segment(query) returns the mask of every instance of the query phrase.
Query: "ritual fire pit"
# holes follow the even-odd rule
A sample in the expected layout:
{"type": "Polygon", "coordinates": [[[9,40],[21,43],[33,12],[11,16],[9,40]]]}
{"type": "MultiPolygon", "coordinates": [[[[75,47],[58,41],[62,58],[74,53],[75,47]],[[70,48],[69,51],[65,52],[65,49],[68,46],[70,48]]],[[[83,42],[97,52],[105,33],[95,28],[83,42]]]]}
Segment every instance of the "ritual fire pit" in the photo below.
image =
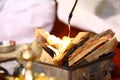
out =
{"type": "Polygon", "coordinates": [[[58,44],[62,41],[58,38],[53,35],[51,35],[44,30],[40,28],[37,28],[35,32],[35,34],[36,38],[46,52],[45,54],[44,52],[43,55],[44,55],[47,53],[51,58],[47,58],[47,57],[42,58],[42,54],[41,53],[41,57],[42,59],[46,58],[49,60],[47,61],[42,61],[38,63],[34,63],[34,71],[37,72],[43,72],[46,74],[57,78],[57,80],[107,80],[111,78],[110,70],[111,66],[112,58],[114,54],[113,50],[116,47],[118,42],[114,36],[114,32],[111,31],[113,30],[108,30],[104,31],[99,34],[92,34],[89,32],[81,32],[74,38],[68,38],[69,41],[62,40],[65,41],[64,46],[62,44],[58,44]],[[56,41],[58,40],[59,41],[58,43],[56,41]],[[62,50],[64,51],[61,51],[62,50]]]}

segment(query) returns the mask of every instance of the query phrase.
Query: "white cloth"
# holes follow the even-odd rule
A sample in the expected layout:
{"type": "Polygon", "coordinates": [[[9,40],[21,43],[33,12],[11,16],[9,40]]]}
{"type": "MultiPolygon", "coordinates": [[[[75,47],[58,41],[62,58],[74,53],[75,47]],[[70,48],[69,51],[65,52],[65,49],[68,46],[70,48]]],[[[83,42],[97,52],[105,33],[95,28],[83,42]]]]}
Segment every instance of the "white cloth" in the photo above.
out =
{"type": "MultiPolygon", "coordinates": [[[[112,29],[115,33],[115,36],[120,43],[120,18],[116,16],[120,16],[120,9],[119,11],[120,5],[120,0],[78,0],[78,2],[73,13],[73,15],[71,21],[71,25],[79,28],[84,30],[91,31],[97,33],[99,33],[108,29],[112,29]]],[[[57,0],[58,4],[58,9],[57,14],[59,19],[63,22],[67,24],[68,22],[68,17],[71,10],[75,2],[75,0],[57,0]]]]}
{"type": "Polygon", "coordinates": [[[34,41],[34,31],[35,27],[42,27],[48,31],[50,31],[52,28],[54,23],[55,13],[55,2],[52,0],[4,0],[3,4],[2,5],[0,4],[1,5],[0,18],[0,41],[5,40],[14,40],[19,44],[23,43],[27,43],[32,42],[33,39],[34,41]]]}

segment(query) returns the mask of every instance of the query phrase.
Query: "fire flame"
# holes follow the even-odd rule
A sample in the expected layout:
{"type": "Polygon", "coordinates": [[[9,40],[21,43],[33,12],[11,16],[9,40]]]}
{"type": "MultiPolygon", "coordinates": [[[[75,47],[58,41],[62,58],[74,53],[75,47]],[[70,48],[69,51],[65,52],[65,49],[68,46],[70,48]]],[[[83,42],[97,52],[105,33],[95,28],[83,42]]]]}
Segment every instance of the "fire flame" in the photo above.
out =
{"type": "Polygon", "coordinates": [[[62,39],[59,38],[54,36],[54,35],[49,36],[48,39],[47,39],[49,44],[50,44],[48,47],[51,49],[56,53],[57,56],[58,54],[63,53],[66,50],[66,48],[69,48],[69,46],[71,44],[72,38],[69,37],[69,36],[63,36],[62,39]],[[50,45],[52,45],[50,46],[50,45]]]}

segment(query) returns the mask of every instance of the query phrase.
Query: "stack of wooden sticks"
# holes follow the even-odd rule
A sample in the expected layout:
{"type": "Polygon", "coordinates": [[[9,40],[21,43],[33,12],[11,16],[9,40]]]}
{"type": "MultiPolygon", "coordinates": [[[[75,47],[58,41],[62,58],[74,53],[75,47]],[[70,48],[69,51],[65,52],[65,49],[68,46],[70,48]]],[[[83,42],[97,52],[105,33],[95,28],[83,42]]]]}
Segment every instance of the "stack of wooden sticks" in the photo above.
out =
{"type": "Polygon", "coordinates": [[[83,61],[91,62],[98,59],[101,56],[105,54],[107,54],[113,51],[117,45],[118,43],[118,42],[114,36],[116,34],[111,30],[110,29],[102,32],[98,34],[93,34],[89,32],[79,32],[77,36],[74,38],[69,38],[69,39],[68,43],[64,42],[66,43],[63,43],[68,45],[66,46],[61,45],[62,39],[59,38],[55,36],[50,34],[46,31],[45,30],[40,28],[36,28],[35,32],[35,36],[37,40],[41,43],[42,46],[46,51],[52,58],[53,59],[53,63],[58,66],[62,66],[66,64],[70,67],[74,66],[81,63],[83,61]],[[64,49],[60,49],[62,48],[64,47],[64,49]],[[58,39],[58,43],[57,41],[58,39]],[[51,37],[53,38],[50,38],[51,37]],[[62,50],[64,51],[61,51],[62,50]]]}

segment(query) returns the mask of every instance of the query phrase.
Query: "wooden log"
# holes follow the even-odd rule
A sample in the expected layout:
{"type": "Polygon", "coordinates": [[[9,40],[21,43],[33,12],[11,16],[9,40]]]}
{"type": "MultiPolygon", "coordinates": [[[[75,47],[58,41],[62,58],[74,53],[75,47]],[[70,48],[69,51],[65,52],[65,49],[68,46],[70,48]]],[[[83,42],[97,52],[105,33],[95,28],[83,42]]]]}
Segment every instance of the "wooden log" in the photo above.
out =
{"type": "Polygon", "coordinates": [[[93,51],[94,52],[88,53],[90,54],[86,56],[82,59],[81,59],[78,61],[73,65],[72,66],[71,68],[75,68],[80,66],[81,65],[88,63],[95,62],[93,61],[99,60],[99,59],[102,55],[106,55],[112,52],[113,52],[113,51],[117,45],[118,43],[118,42],[114,36],[113,38],[103,44],[98,48],[93,51]]]}
{"type": "Polygon", "coordinates": [[[90,35],[89,33],[91,32],[79,32],[76,37],[72,40],[72,44],[76,45],[80,43],[82,41],[84,41],[82,40],[90,35]]]}
{"type": "Polygon", "coordinates": [[[61,47],[61,43],[60,45],[61,42],[61,39],[60,38],[50,34],[48,32],[41,28],[36,28],[35,31],[35,35],[36,39],[38,39],[42,44],[46,45],[50,45],[55,48],[58,49],[62,48],[61,47]]]}
{"type": "Polygon", "coordinates": [[[96,60],[101,56],[105,54],[107,54],[113,51],[116,47],[118,43],[118,42],[115,37],[111,39],[105,43],[97,49],[91,53],[87,56],[86,55],[85,60],[87,60],[89,62],[96,60]]]}
{"type": "Polygon", "coordinates": [[[73,52],[71,56],[68,61],[69,65],[70,66],[71,66],[78,61],[83,58],[96,48],[97,46],[107,41],[114,36],[114,32],[112,30],[109,30],[105,31],[99,34],[97,34],[93,37],[88,40],[83,46],[81,46],[73,52]]]}

